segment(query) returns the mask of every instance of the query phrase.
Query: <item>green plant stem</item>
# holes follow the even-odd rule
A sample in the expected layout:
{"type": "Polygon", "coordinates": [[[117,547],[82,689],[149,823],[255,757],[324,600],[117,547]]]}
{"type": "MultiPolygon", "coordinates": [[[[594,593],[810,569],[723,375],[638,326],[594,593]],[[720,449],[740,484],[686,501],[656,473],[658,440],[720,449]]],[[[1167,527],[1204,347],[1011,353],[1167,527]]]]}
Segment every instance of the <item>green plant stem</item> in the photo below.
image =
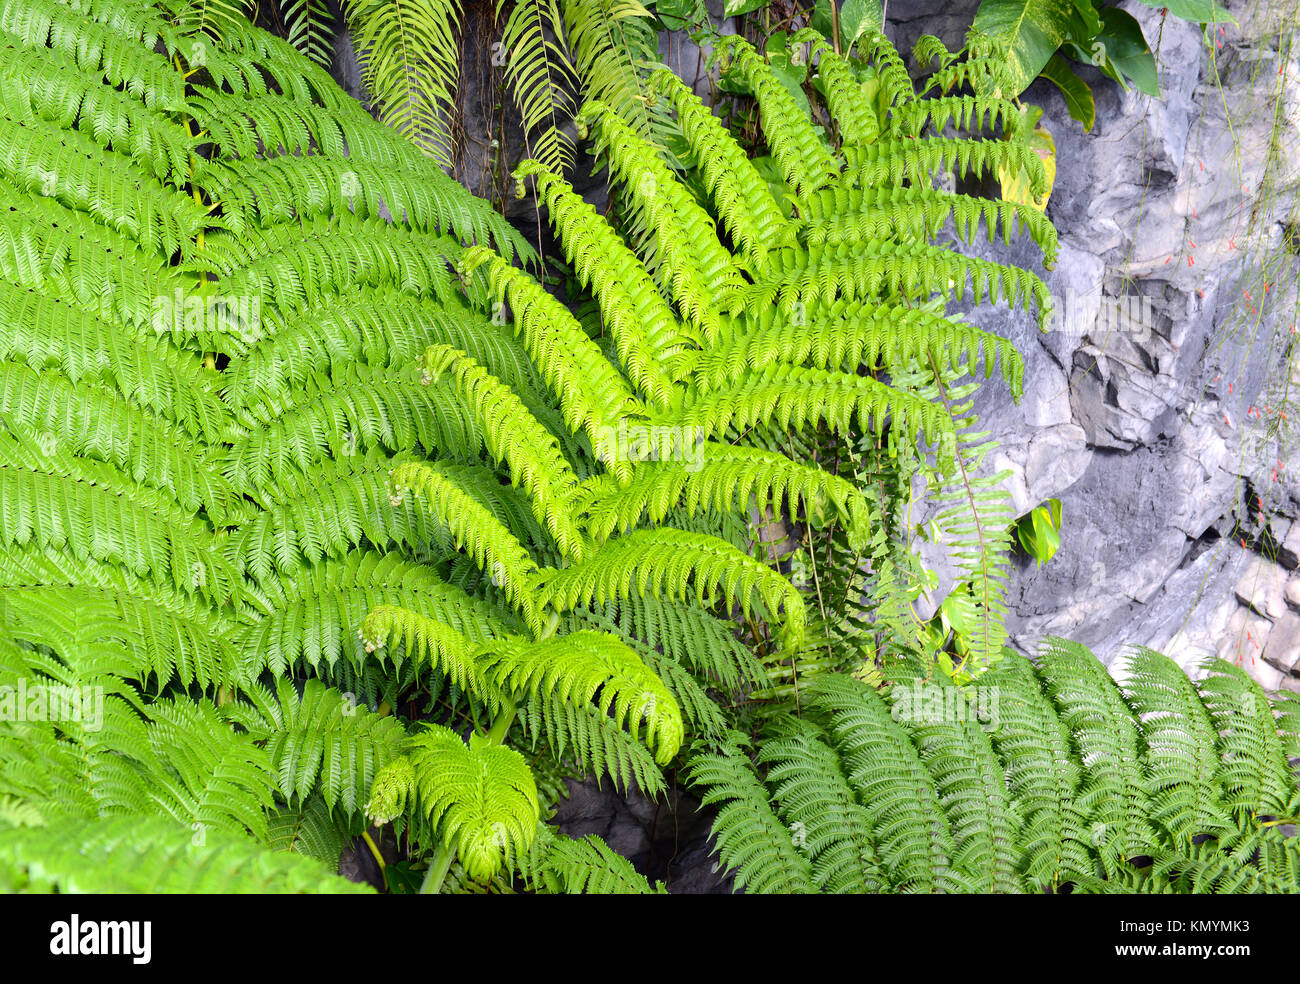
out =
{"type": "Polygon", "coordinates": [[[438,894],[446,877],[455,854],[455,842],[440,844],[434,855],[420,889],[420,894],[438,894]]]}
{"type": "Polygon", "coordinates": [[[386,870],[387,866],[382,854],[368,831],[362,831],[362,838],[367,845],[381,871],[381,875],[384,877],[385,885],[387,885],[387,875],[386,870]]]}
{"type": "Polygon", "coordinates": [[[517,713],[517,709],[514,703],[507,700],[503,702],[503,707],[487,733],[486,737],[489,743],[496,745],[502,743],[517,713]]]}

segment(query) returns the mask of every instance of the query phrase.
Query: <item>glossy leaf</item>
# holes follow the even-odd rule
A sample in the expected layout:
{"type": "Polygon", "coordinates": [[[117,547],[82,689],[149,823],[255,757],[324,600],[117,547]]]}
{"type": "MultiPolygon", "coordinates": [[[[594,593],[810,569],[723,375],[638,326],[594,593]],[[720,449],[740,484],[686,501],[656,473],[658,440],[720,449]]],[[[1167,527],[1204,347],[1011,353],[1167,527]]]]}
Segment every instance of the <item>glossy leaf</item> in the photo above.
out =
{"type": "Polygon", "coordinates": [[[1168,10],[1169,14],[1180,18],[1198,23],[1237,23],[1235,17],[1227,10],[1212,0],[1140,0],[1145,6],[1168,10]]]}
{"type": "Polygon", "coordinates": [[[1086,32],[1072,0],[984,0],[977,13],[973,25],[975,29],[1002,40],[1008,46],[1007,69],[1016,94],[1023,91],[1039,74],[1062,45],[1086,32]]]}
{"type": "Polygon", "coordinates": [[[1086,82],[1075,74],[1063,58],[1056,54],[1044,68],[1041,76],[1056,85],[1064,97],[1071,117],[1083,124],[1085,132],[1090,132],[1095,124],[1095,105],[1092,92],[1086,82]]]}

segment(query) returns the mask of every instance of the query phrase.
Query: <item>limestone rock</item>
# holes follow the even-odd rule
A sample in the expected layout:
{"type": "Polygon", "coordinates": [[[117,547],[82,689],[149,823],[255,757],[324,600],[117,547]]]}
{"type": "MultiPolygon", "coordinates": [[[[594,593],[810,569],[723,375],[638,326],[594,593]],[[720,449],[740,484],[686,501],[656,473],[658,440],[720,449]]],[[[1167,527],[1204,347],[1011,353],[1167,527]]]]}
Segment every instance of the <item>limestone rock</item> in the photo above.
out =
{"type": "Polygon", "coordinates": [[[1293,672],[1300,661],[1300,615],[1293,613],[1287,613],[1275,624],[1263,653],[1263,660],[1283,672],[1293,672]]]}
{"type": "Polygon", "coordinates": [[[1276,620],[1286,612],[1285,593],[1287,578],[1285,569],[1261,557],[1255,557],[1247,566],[1235,585],[1235,593],[1238,600],[1260,614],[1276,620]]]}

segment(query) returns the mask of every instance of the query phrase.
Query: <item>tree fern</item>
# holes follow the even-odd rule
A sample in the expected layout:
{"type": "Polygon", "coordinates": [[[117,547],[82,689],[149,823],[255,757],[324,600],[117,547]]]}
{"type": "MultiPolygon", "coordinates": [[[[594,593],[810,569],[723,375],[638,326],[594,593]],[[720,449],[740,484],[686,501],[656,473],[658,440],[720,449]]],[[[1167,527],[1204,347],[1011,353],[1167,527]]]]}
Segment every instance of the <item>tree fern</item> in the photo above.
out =
{"type": "MultiPolygon", "coordinates": [[[[387,707],[362,707],[325,682],[359,681],[388,695],[450,687],[469,718],[496,717],[492,748],[470,761],[523,762],[507,743],[541,748],[575,768],[654,790],[685,735],[675,693],[690,695],[695,720],[717,729],[718,713],[698,680],[747,665],[702,623],[680,630],[670,605],[654,609],[674,645],[659,653],[634,634],[559,619],[581,600],[630,597],[622,578],[652,578],[656,588],[640,604],[682,595],[693,576],[710,604],[762,604],[799,622],[775,576],[718,540],[695,536],[691,567],[664,571],[634,552],[599,559],[588,526],[599,502],[584,491],[590,442],[565,424],[574,406],[600,406],[599,372],[569,379],[573,399],[557,399],[537,354],[554,344],[549,331],[513,333],[507,320],[471,311],[489,296],[452,269],[475,242],[505,261],[531,253],[510,227],[363,112],[287,45],[226,15],[214,19],[196,7],[11,1],[0,7],[4,64],[0,125],[14,134],[0,168],[0,274],[0,497],[6,511],[0,602],[16,639],[14,672],[106,691],[108,728],[92,736],[15,728],[5,796],[81,815],[124,812],[250,835],[262,844],[321,856],[355,833],[374,778],[394,761],[414,761],[409,820],[441,866],[454,845],[463,877],[482,880],[528,848],[541,814],[517,815],[510,851],[496,854],[489,787],[444,783],[438,776],[452,746],[412,737],[387,707]],[[550,587],[555,606],[540,598],[545,571],[570,577],[550,587]],[[667,687],[641,654],[675,682],[667,687]]],[[[614,426],[634,404],[630,398],[596,419],[614,426]]],[[[641,523],[599,533],[605,550],[641,523]]],[[[521,299],[537,287],[520,272],[521,299]]],[[[509,780],[526,793],[527,768],[509,780]]]]}
{"type": "MultiPolygon", "coordinates": [[[[1217,668],[1196,696],[1155,673],[1140,689],[1112,692],[1073,662],[1005,672],[1030,694],[1026,746],[962,726],[895,720],[903,680],[883,699],[866,683],[826,673],[799,691],[805,722],[768,715],[756,761],[714,699],[772,686],[772,669],[811,641],[800,592],[725,532],[753,507],[835,528],[847,553],[889,570],[888,511],[858,481],[798,460],[795,439],[911,445],[920,434],[959,456],[963,417],[907,375],[995,365],[1018,394],[1022,365],[1008,342],[943,315],[943,297],[1042,304],[1045,288],[1029,273],[963,258],[931,242],[950,218],[964,238],[1026,230],[1052,258],[1051,225],[1012,206],[929,191],[930,169],[980,170],[1011,151],[922,129],[1003,121],[1006,107],[986,98],[918,108],[887,41],[866,42],[889,97],[863,106],[832,51],[820,53],[833,129],[789,113],[788,94],[756,51],[728,42],[762,109],[766,140],[790,186],[780,204],[738,145],[680,81],[607,73],[582,117],[623,196],[616,226],[581,201],[548,161],[519,168],[536,186],[600,322],[585,324],[515,262],[533,257],[515,230],[352,102],[289,45],[223,13],[184,3],[0,0],[0,43],[13,53],[0,77],[0,278],[0,599],[4,677],[104,688],[104,729],[95,732],[26,721],[1,728],[0,817],[25,824],[0,849],[14,885],[36,887],[28,844],[68,861],[34,832],[40,819],[96,844],[96,817],[210,836],[280,885],[329,874],[289,852],[327,859],[370,818],[397,821],[427,861],[425,888],[521,885],[555,891],[651,888],[598,842],[565,842],[542,823],[559,769],[655,794],[687,736],[704,740],[687,771],[719,807],[720,852],[749,890],[956,890],[1121,885],[1136,851],[1156,859],[1151,881],[1178,887],[1283,885],[1295,872],[1288,845],[1259,818],[1292,815],[1293,786],[1269,709],[1241,719],[1232,705],[1245,685],[1217,668]],[[653,135],[671,121],[689,152],[689,180],[667,166],[653,135]],[[1191,733],[1134,708],[1174,697],[1191,733]],[[1123,836],[1098,847],[1079,834],[1119,823],[1123,836]],[[666,457],[634,443],[657,432],[674,436],[666,457]],[[1074,767],[1043,772],[1045,751],[1065,748],[1074,767]],[[762,647],[752,654],[726,621],[736,615],[762,647]],[[1076,748],[1121,750],[1105,767],[1076,748]],[[424,722],[393,712],[420,700],[424,722]],[[1195,749],[1191,771],[1168,749],[1195,749]]],[[[420,10],[434,60],[403,82],[428,87],[400,125],[437,140],[454,28],[429,4],[420,10]]],[[[637,26],[631,10],[585,3],[592,15],[627,20],[619,65],[636,65],[637,26]]],[[[565,23],[584,64],[604,65],[587,27],[565,23]]],[[[538,21],[517,20],[519,37],[559,58],[538,21]]],[[[392,19],[374,44],[405,37],[392,19]]]]}
{"type": "MultiPolygon", "coordinates": [[[[594,100],[579,115],[628,203],[621,227],[629,247],[552,172],[528,162],[515,175],[533,179],[578,279],[595,296],[633,395],[601,385],[618,402],[568,411],[572,425],[583,424],[616,483],[649,497],[609,452],[609,417],[640,397],[649,428],[679,428],[721,442],[765,427],[798,435],[828,431],[847,443],[886,424],[899,437],[922,435],[935,445],[957,496],[947,517],[979,607],[981,634],[974,647],[983,666],[1001,651],[1001,592],[1008,544],[997,478],[975,474],[986,450],[965,416],[971,388],[951,390],[956,370],[973,371],[980,356],[989,375],[997,362],[1017,397],[1024,365],[1008,342],[944,315],[942,302],[960,297],[1020,304],[1047,314],[1047,287],[1030,272],[965,256],[932,244],[948,219],[969,242],[982,224],[988,236],[1025,232],[1041,245],[1049,267],[1057,253],[1055,232],[1041,215],[1009,203],[935,191],[931,171],[975,169],[1007,141],[928,135],[953,123],[972,131],[999,129],[1008,111],[1001,100],[980,95],[920,101],[910,84],[871,110],[872,122],[855,117],[831,136],[797,113],[763,59],[740,39],[726,39],[723,47],[763,109],[764,135],[786,178],[794,214],[787,219],[744,154],[693,94],[666,71],[653,75],[654,90],[671,104],[709,197],[701,204],[617,112],[594,100]],[[721,230],[705,209],[715,207],[721,230]]],[[[821,77],[832,114],[861,114],[857,84],[843,58],[819,49],[821,77]]],[[[485,271],[489,292],[514,304],[522,331],[539,331],[541,319],[521,305],[516,276],[505,264],[475,255],[472,268],[485,271]]],[[[529,350],[553,390],[598,360],[581,340],[567,366],[558,358],[570,350],[529,350]]],[[[861,495],[836,498],[837,517],[859,547],[867,541],[867,508],[861,495]]],[[[862,49],[899,85],[888,41],[870,37],[862,49]]],[[[670,503],[676,486],[689,494],[691,482],[666,483],[674,471],[660,467],[664,483],[647,514],[651,519],[670,503]]],[[[550,309],[548,321],[571,321],[566,334],[577,339],[579,328],[563,312],[550,309]]],[[[626,521],[609,515],[606,529],[626,521]]]]}

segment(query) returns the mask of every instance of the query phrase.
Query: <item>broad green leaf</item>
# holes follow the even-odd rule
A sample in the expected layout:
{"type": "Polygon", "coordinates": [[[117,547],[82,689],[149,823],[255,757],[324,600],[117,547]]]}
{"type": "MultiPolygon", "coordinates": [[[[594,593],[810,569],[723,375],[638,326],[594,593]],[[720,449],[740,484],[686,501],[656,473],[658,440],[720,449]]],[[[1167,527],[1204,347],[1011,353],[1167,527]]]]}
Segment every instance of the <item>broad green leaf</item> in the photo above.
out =
{"type": "Polygon", "coordinates": [[[1041,510],[1034,510],[1034,534],[1037,545],[1037,554],[1040,564],[1044,563],[1052,558],[1059,548],[1060,542],[1059,532],[1041,510]]]}
{"type": "Polygon", "coordinates": [[[1059,499],[1050,499],[1017,522],[1016,527],[1017,534],[1023,548],[1040,566],[1050,560],[1058,550],[1060,545],[1061,503],[1059,499]]]}
{"type": "Polygon", "coordinates": [[[1159,96],[1159,80],[1154,56],[1137,20],[1126,12],[1117,8],[1107,8],[1103,14],[1103,29],[1095,41],[1102,46],[1102,52],[1122,75],[1130,79],[1141,92],[1153,96],[1159,96]]]}
{"type": "Polygon", "coordinates": [[[678,30],[697,23],[702,19],[701,15],[706,13],[703,0],[660,0],[650,5],[670,29],[678,30]]]}
{"type": "Polygon", "coordinates": [[[1008,69],[1017,94],[1024,91],[1063,44],[1083,33],[1082,22],[1073,0],[984,0],[975,17],[973,28],[1006,42],[1008,46],[1008,69]]]}
{"type": "Polygon", "coordinates": [[[1062,57],[1055,54],[1044,68],[1041,75],[1056,85],[1063,95],[1072,118],[1081,122],[1086,132],[1090,132],[1095,122],[1095,105],[1093,95],[1087,84],[1074,73],[1062,57]]]}
{"type": "Polygon", "coordinates": [[[1093,37],[1100,32],[1102,25],[1102,15],[1097,9],[1093,0],[1074,0],[1075,7],[1085,29],[1085,33],[1076,37],[1075,41],[1093,37]]]}
{"type": "Polygon", "coordinates": [[[385,882],[390,893],[396,895],[413,895],[418,894],[424,877],[424,870],[414,870],[412,862],[408,860],[388,864],[384,870],[385,882]]]}
{"type": "Polygon", "coordinates": [[[803,86],[808,74],[808,66],[805,59],[805,45],[798,45],[792,50],[789,45],[789,36],[783,32],[778,32],[768,39],[765,51],[768,62],[774,74],[805,113],[811,115],[811,107],[803,86]]]}
{"type": "Polygon", "coordinates": [[[1182,19],[1200,23],[1238,23],[1233,15],[1212,0],[1140,0],[1144,5],[1155,8],[1167,8],[1169,13],[1182,19]]]}
{"type": "Polygon", "coordinates": [[[978,618],[975,611],[975,600],[969,592],[962,587],[950,593],[941,606],[941,615],[947,627],[961,636],[968,635],[972,630],[978,618]]]}
{"type": "MultiPolygon", "coordinates": [[[[857,40],[869,31],[883,30],[883,8],[879,0],[845,0],[839,11],[841,50],[847,52],[857,40]]],[[[813,12],[812,27],[828,39],[832,39],[832,24],[830,6],[831,0],[818,0],[813,12]]]]}
{"type": "Polygon", "coordinates": [[[761,9],[767,5],[767,0],[725,0],[724,7],[724,16],[735,16],[761,9]]]}

